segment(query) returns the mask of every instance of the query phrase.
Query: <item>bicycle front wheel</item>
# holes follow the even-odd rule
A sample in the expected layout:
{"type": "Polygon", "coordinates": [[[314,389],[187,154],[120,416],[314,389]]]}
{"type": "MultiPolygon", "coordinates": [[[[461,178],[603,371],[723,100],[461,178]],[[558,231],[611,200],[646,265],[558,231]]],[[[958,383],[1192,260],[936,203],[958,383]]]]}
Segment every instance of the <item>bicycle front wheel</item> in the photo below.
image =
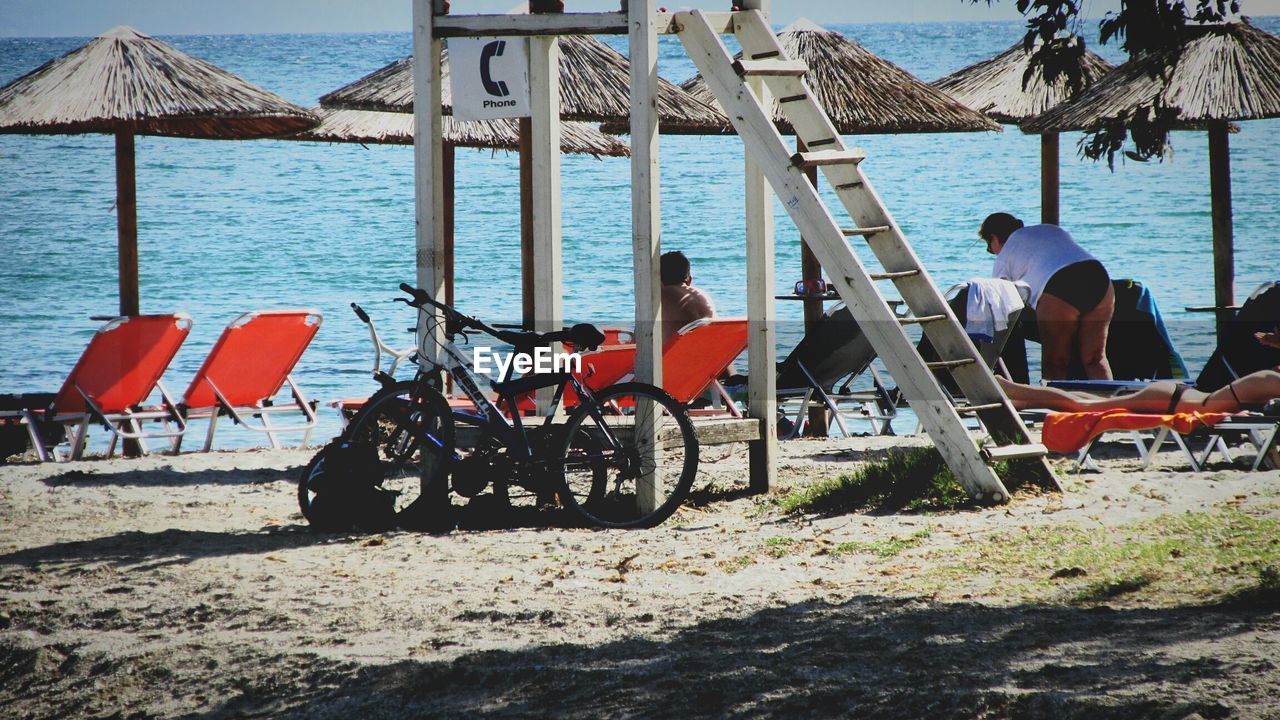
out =
{"type": "Polygon", "coordinates": [[[454,427],[448,402],[439,392],[418,382],[408,381],[398,383],[375,394],[353,419],[345,435],[347,442],[366,444],[376,448],[384,488],[397,494],[395,506],[398,524],[405,529],[417,529],[429,521],[428,517],[434,511],[447,511],[448,497],[447,481],[454,449],[454,427]]]}
{"type": "Polygon", "coordinates": [[[598,391],[595,404],[583,403],[570,417],[564,430],[560,458],[562,503],[589,523],[601,527],[628,528],[656,526],[671,516],[685,499],[693,483],[698,463],[698,445],[692,424],[684,408],[663,390],[643,383],[622,383],[598,391]]]}

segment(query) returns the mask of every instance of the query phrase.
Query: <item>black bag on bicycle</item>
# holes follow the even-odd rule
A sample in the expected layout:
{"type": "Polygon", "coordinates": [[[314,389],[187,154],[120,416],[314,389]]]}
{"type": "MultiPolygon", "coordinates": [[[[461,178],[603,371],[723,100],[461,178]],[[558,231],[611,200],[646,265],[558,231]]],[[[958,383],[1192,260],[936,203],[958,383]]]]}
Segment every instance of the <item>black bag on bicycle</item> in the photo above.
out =
{"type": "Polygon", "coordinates": [[[302,512],[312,526],[319,530],[344,531],[354,528],[372,532],[390,529],[396,525],[395,493],[382,487],[383,479],[376,448],[367,443],[351,442],[337,438],[321,449],[305,468],[299,481],[299,501],[302,512]]]}

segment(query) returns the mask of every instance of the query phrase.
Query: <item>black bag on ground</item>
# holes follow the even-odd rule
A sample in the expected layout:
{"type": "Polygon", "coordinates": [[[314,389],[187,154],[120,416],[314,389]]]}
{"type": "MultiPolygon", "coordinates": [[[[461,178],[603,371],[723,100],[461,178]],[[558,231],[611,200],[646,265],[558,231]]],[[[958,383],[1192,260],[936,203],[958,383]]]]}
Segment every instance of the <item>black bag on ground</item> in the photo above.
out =
{"type": "Polygon", "coordinates": [[[299,482],[299,502],[302,512],[312,526],[319,530],[340,531],[355,529],[374,532],[393,528],[396,523],[395,501],[396,493],[383,487],[383,475],[376,448],[369,443],[351,442],[338,438],[321,449],[304,470],[299,482]]]}

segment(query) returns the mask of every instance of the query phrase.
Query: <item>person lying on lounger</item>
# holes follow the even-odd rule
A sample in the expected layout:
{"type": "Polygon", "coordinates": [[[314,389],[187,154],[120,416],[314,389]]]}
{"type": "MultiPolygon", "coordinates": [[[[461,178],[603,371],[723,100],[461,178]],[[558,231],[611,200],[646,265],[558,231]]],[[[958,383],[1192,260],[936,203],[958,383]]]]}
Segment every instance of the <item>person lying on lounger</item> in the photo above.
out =
{"type": "Polygon", "coordinates": [[[1068,392],[1054,388],[1020,384],[997,376],[998,382],[1016,409],[1044,409],[1063,412],[1084,412],[1122,409],[1137,413],[1168,414],[1187,412],[1215,412],[1234,413],[1249,405],[1261,405],[1280,396],[1280,372],[1274,369],[1259,371],[1238,379],[1211,393],[1202,392],[1188,384],[1171,381],[1157,381],[1132,394],[1109,397],[1100,397],[1068,392]]]}
{"type": "MultiPolygon", "coordinates": [[[[1249,405],[1261,405],[1280,397],[1280,366],[1269,370],[1261,370],[1240,378],[1211,393],[1200,391],[1190,384],[1172,381],[1156,381],[1134,393],[1109,397],[1069,392],[1053,388],[1020,384],[998,376],[997,380],[1016,409],[1042,409],[1064,412],[1083,412],[1122,409],[1137,413],[1169,414],[1185,412],[1217,412],[1234,413],[1249,405]]],[[[1260,344],[1280,348],[1280,325],[1270,332],[1259,332],[1254,335],[1260,344]]]]}

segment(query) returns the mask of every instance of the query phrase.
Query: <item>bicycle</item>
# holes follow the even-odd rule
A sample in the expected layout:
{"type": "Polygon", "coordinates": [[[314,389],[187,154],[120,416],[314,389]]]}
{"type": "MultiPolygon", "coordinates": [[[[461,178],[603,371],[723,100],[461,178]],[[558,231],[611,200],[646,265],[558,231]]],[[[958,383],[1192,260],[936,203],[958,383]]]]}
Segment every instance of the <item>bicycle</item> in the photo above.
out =
{"type": "MultiPolygon", "coordinates": [[[[557,507],[591,526],[619,528],[652,527],[671,517],[690,491],[698,464],[698,444],[685,408],[657,386],[634,382],[619,383],[594,392],[572,372],[527,373],[516,379],[514,361],[492,385],[497,402],[480,390],[456,341],[480,332],[512,346],[516,353],[530,356],[555,342],[571,343],[579,352],[596,348],[605,338],[594,326],[583,324],[547,334],[498,329],[430,298],[426,291],[401,284],[412,299],[396,298],[423,312],[428,322],[439,322],[428,308],[439,309],[444,318],[441,364],[425,362],[433,332],[423,332],[424,344],[410,360],[419,366],[414,379],[390,384],[373,395],[351,421],[342,437],[348,444],[367,444],[377,449],[379,486],[397,493],[396,518],[406,528],[434,524],[433,510],[448,507],[448,491],[473,499],[489,488],[502,507],[557,507]],[[525,425],[521,412],[537,389],[554,387],[548,415],[537,425],[525,425]],[[472,408],[451,408],[439,389],[445,370],[470,401],[472,408]],[[563,423],[556,418],[568,387],[578,401],[563,423]]],[[[313,495],[308,480],[316,471],[309,466],[299,485],[299,500],[305,515],[313,495]]]]}

